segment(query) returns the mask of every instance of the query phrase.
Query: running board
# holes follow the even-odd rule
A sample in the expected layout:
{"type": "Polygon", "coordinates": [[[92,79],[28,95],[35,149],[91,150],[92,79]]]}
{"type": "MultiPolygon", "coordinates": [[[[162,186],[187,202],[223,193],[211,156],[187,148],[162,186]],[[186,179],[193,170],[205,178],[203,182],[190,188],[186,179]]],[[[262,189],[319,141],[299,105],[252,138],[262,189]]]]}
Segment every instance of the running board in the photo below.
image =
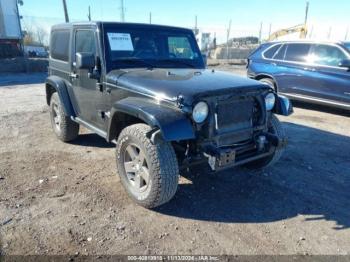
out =
{"type": "Polygon", "coordinates": [[[80,124],[91,131],[102,137],[106,139],[107,137],[107,133],[96,127],[79,118],[80,117],[71,117],[72,120],[77,123],[80,124]]]}

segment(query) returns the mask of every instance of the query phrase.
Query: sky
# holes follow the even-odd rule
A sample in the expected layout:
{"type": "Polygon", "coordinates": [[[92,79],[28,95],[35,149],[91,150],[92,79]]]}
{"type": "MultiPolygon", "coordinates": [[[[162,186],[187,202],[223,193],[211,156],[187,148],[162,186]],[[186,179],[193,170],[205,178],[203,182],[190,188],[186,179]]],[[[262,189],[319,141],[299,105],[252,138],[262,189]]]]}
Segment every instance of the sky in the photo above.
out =
{"type": "MultiPolygon", "coordinates": [[[[265,38],[269,33],[270,24],[273,32],[279,29],[293,26],[304,22],[306,0],[184,0],[124,0],[125,10],[125,18],[127,22],[137,22],[148,23],[150,11],[152,15],[152,23],[179,26],[193,28],[195,24],[195,16],[198,16],[198,28],[205,32],[216,34],[219,43],[225,41],[229,21],[232,20],[231,37],[251,35],[258,36],[261,21],[263,25],[262,33],[265,38]]],[[[326,38],[331,29],[331,39],[343,40],[350,22],[349,12],[350,8],[350,0],[309,0],[310,4],[308,25],[310,32],[312,29],[314,38],[326,38]]],[[[24,27],[30,24],[39,24],[48,29],[52,24],[64,22],[64,16],[62,4],[62,0],[23,0],[24,4],[20,9],[20,13],[24,18],[24,27]]],[[[87,20],[88,6],[91,6],[92,20],[115,21],[120,21],[120,0],[66,0],[71,21],[80,21],[87,20]]]]}

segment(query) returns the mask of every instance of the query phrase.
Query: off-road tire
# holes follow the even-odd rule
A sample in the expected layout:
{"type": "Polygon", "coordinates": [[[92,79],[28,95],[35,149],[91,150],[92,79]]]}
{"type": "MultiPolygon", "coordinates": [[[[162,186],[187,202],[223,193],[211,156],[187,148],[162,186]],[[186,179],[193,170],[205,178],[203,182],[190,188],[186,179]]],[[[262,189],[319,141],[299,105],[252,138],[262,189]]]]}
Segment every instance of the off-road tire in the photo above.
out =
{"type": "Polygon", "coordinates": [[[146,135],[151,129],[151,127],[145,124],[134,124],[123,129],[118,138],[116,149],[116,158],[118,174],[119,174],[121,182],[129,196],[138,204],[146,208],[154,208],[164,204],[173,198],[177,189],[179,177],[179,173],[178,162],[172,144],[159,139],[154,145],[146,135]],[[149,182],[146,192],[135,192],[135,190],[130,183],[126,170],[124,166],[126,152],[129,145],[135,145],[142,150],[148,166],[149,182]]]}
{"type": "Polygon", "coordinates": [[[263,78],[259,80],[259,81],[268,85],[276,91],[277,91],[276,88],[275,82],[270,78],[263,78]]]}
{"type": "Polygon", "coordinates": [[[58,95],[56,91],[55,93],[52,94],[50,101],[50,114],[51,124],[54,131],[56,135],[60,140],[64,142],[68,142],[73,140],[78,137],[79,131],[79,124],[78,124],[70,119],[65,113],[58,95]],[[60,119],[59,124],[55,124],[55,114],[59,113],[60,119]],[[57,110],[57,113],[54,111],[57,110]]]}
{"type": "MultiPolygon", "coordinates": [[[[277,162],[279,161],[285,150],[285,147],[279,148],[275,148],[275,150],[273,154],[269,156],[249,163],[244,166],[248,168],[249,169],[263,169],[269,167],[273,165],[277,162]]],[[[286,138],[285,130],[278,119],[275,115],[271,115],[271,121],[269,129],[269,132],[273,133],[274,135],[278,136],[279,139],[285,140],[286,138]]]]}

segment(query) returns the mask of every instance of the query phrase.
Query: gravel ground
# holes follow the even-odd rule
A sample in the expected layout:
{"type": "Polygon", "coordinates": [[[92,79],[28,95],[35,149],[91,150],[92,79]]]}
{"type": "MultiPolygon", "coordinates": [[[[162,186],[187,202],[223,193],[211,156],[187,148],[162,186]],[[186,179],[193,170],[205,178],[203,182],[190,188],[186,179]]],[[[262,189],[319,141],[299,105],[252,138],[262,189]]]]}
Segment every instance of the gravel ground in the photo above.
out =
{"type": "MultiPolygon", "coordinates": [[[[350,121],[349,114],[337,111],[299,105],[292,117],[279,117],[284,123],[290,142],[285,154],[278,164],[263,172],[252,172],[239,168],[213,175],[204,170],[183,174],[176,196],[170,203],[152,211],[136,206],[126,195],[116,174],[114,146],[83,129],[79,138],[71,144],[65,144],[57,140],[51,129],[48,110],[45,101],[43,84],[20,84],[41,82],[43,75],[0,76],[0,199],[0,253],[14,255],[45,254],[162,254],[350,254],[350,211],[349,207],[350,191],[350,121]]],[[[234,68],[236,72],[241,73],[245,70],[234,68]]],[[[225,70],[233,71],[226,66],[225,70]]]]}

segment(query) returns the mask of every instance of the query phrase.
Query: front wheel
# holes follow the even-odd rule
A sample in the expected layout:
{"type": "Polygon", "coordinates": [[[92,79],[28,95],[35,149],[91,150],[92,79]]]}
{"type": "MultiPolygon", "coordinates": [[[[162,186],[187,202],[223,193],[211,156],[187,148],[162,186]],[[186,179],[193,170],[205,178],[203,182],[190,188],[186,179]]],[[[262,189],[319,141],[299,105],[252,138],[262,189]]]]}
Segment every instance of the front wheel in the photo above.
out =
{"type": "Polygon", "coordinates": [[[125,128],[119,136],[116,148],[117,168],[122,184],[129,195],[135,202],[144,207],[149,208],[153,208],[161,205],[172,199],[176,192],[178,184],[179,174],[178,164],[174,150],[170,143],[163,141],[159,141],[154,145],[146,135],[151,130],[150,126],[143,124],[136,124],[125,128]]]}
{"type": "MultiPolygon", "coordinates": [[[[273,154],[264,158],[253,161],[245,165],[247,168],[252,169],[261,169],[266,168],[273,165],[277,162],[278,162],[282,155],[283,155],[285,148],[283,147],[276,147],[274,150],[273,154]]],[[[285,141],[286,137],[285,131],[277,117],[274,115],[272,115],[270,124],[269,128],[269,132],[277,136],[279,139],[285,141]]]]}

